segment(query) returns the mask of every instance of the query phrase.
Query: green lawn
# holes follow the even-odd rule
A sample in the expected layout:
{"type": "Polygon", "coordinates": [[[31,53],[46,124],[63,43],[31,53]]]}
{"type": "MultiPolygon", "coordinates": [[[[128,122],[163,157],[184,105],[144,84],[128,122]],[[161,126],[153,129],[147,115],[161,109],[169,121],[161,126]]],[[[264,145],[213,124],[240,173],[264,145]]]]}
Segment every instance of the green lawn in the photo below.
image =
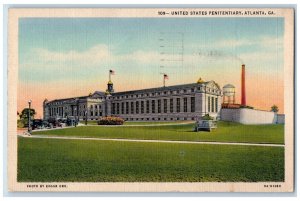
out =
{"type": "MultiPolygon", "coordinates": [[[[172,181],[187,182],[234,182],[284,181],[284,147],[232,146],[234,145],[209,145],[158,143],[125,142],[78,140],[47,139],[27,138],[18,138],[18,181],[23,182],[135,182],[139,181],[148,182],[152,181],[159,182],[168,182],[172,181]]],[[[183,132],[190,127],[180,127],[183,132]]]]}
{"type": "Polygon", "coordinates": [[[284,125],[246,125],[230,122],[218,122],[218,128],[211,132],[193,132],[194,124],[154,126],[141,126],[131,127],[113,126],[109,127],[105,126],[86,126],[70,128],[66,129],[52,130],[33,132],[33,135],[65,136],[89,137],[106,138],[111,138],[142,139],[165,140],[176,140],[199,141],[237,142],[266,143],[284,144],[284,125]]]}

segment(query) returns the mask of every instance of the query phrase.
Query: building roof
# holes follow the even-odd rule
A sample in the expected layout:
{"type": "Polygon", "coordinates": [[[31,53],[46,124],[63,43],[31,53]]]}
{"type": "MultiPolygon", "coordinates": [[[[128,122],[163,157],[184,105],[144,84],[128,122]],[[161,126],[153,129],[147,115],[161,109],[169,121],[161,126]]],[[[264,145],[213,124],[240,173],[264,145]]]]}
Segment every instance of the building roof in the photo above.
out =
{"type": "Polygon", "coordinates": [[[85,99],[89,96],[81,96],[79,97],[66,98],[62,99],[55,99],[48,102],[49,103],[51,103],[57,101],[65,101],[78,99],[79,100],[85,99]]]}
{"type": "MultiPolygon", "coordinates": [[[[187,88],[196,87],[207,85],[211,83],[213,83],[220,89],[219,85],[213,81],[208,81],[204,82],[202,79],[203,82],[199,83],[195,83],[178,85],[168,86],[164,87],[160,87],[144,89],[127,91],[111,93],[112,96],[128,94],[145,93],[160,92],[170,90],[178,90],[187,88]]],[[[84,96],[76,97],[61,99],[57,99],[47,102],[50,103],[57,101],[64,101],[73,100],[80,99],[78,100],[86,99],[92,96],[96,95],[100,96],[104,96],[108,95],[104,92],[100,91],[95,91],[94,93],[88,96],[84,96]]]]}
{"type": "Polygon", "coordinates": [[[196,87],[210,83],[211,82],[204,82],[200,84],[196,83],[188,84],[176,85],[163,87],[151,88],[138,90],[134,90],[128,91],[118,92],[112,93],[113,97],[115,95],[121,95],[129,93],[145,93],[162,91],[173,90],[181,89],[185,88],[196,87]]]}
{"type": "Polygon", "coordinates": [[[100,91],[96,91],[92,94],[103,95],[104,97],[105,93],[105,92],[100,91]]]}

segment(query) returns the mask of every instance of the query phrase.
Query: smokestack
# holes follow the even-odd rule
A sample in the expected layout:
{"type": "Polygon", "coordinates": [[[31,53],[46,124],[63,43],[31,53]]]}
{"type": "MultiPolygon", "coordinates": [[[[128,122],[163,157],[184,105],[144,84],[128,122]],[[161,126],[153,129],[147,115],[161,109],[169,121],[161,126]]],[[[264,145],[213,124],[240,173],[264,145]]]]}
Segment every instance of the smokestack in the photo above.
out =
{"type": "Polygon", "coordinates": [[[246,88],[245,83],[245,64],[242,64],[242,68],[241,81],[241,105],[245,106],[246,104],[246,90],[245,86],[246,88]]]}

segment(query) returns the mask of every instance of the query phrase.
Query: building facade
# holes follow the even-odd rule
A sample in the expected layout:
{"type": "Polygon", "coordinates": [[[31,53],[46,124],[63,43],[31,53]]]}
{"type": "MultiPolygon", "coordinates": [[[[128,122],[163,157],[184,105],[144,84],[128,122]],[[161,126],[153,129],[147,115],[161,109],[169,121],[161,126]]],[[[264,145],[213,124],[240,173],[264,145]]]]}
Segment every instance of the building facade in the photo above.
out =
{"type": "Polygon", "coordinates": [[[48,101],[47,98],[44,102],[44,119],[55,118],[64,118],[72,116],[81,119],[96,120],[106,116],[116,116],[128,121],[164,121],[187,120],[195,120],[207,114],[217,119],[220,115],[222,91],[216,82],[212,81],[205,82],[200,78],[197,83],[179,85],[139,90],[119,92],[114,92],[113,83],[109,80],[106,92],[97,91],[87,96],[78,97],[48,101]]]}

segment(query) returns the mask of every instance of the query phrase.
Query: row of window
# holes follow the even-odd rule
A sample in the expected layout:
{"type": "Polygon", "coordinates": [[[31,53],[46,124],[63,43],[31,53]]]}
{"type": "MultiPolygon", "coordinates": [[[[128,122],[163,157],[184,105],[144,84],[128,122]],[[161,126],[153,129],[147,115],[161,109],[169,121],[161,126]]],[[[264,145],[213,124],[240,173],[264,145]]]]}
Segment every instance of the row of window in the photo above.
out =
{"type": "Polygon", "coordinates": [[[163,120],[166,121],[181,120],[196,120],[196,118],[194,117],[183,117],[167,118],[163,118],[157,117],[159,118],[124,118],[125,121],[159,121],[163,120]]]}
{"type": "Polygon", "coordinates": [[[218,98],[216,97],[208,97],[208,112],[218,112],[218,98]]]}
{"type": "MultiPolygon", "coordinates": [[[[173,118],[124,118],[125,121],[160,121],[162,120],[167,121],[182,120],[196,120],[196,118],[194,117],[177,117],[173,118]]],[[[100,120],[97,118],[88,118],[91,120],[100,120]]]]}
{"type": "Polygon", "coordinates": [[[57,116],[57,115],[59,116],[63,116],[63,107],[57,107],[53,108],[50,108],[49,112],[50,114],[50,116],[57,116]]]}
{"type": "MultiPolygon", "coordinates": [[[[112,115],[113,114],[134,114],[155,113],[168,113],[168,108],[169,106],[169,111],[170,113],[177,112],[188,112],[188,97],[183,97],[185,98],[177,98],[175,99],[176,103],[176,109],[174,112],[174,100],[173,98],[169,99],[160,99],[156,100],[138,101],[126,102],[116,103],[112,103],[111,108],[112,115]],[[182,109],[181,105],[182,101],[181,99],[183,99],[183,111],[181,111],[182,109]]],[[[190,105],[189,103],[190,112],[195,112],[195,97],[189,97],[190,99],[190,105]]]]}
{"type": "MultiPolygon", "coordinates": [[[[90,108],[92,111],[95,107],[95,109],[101,109],[101,105],[91,105],[90,108]]],[[[83,108],[85,108],[85,105],[83,105],[83,108]]],[[[79,108],[80,110],[80,105],[79,108]]]]}

